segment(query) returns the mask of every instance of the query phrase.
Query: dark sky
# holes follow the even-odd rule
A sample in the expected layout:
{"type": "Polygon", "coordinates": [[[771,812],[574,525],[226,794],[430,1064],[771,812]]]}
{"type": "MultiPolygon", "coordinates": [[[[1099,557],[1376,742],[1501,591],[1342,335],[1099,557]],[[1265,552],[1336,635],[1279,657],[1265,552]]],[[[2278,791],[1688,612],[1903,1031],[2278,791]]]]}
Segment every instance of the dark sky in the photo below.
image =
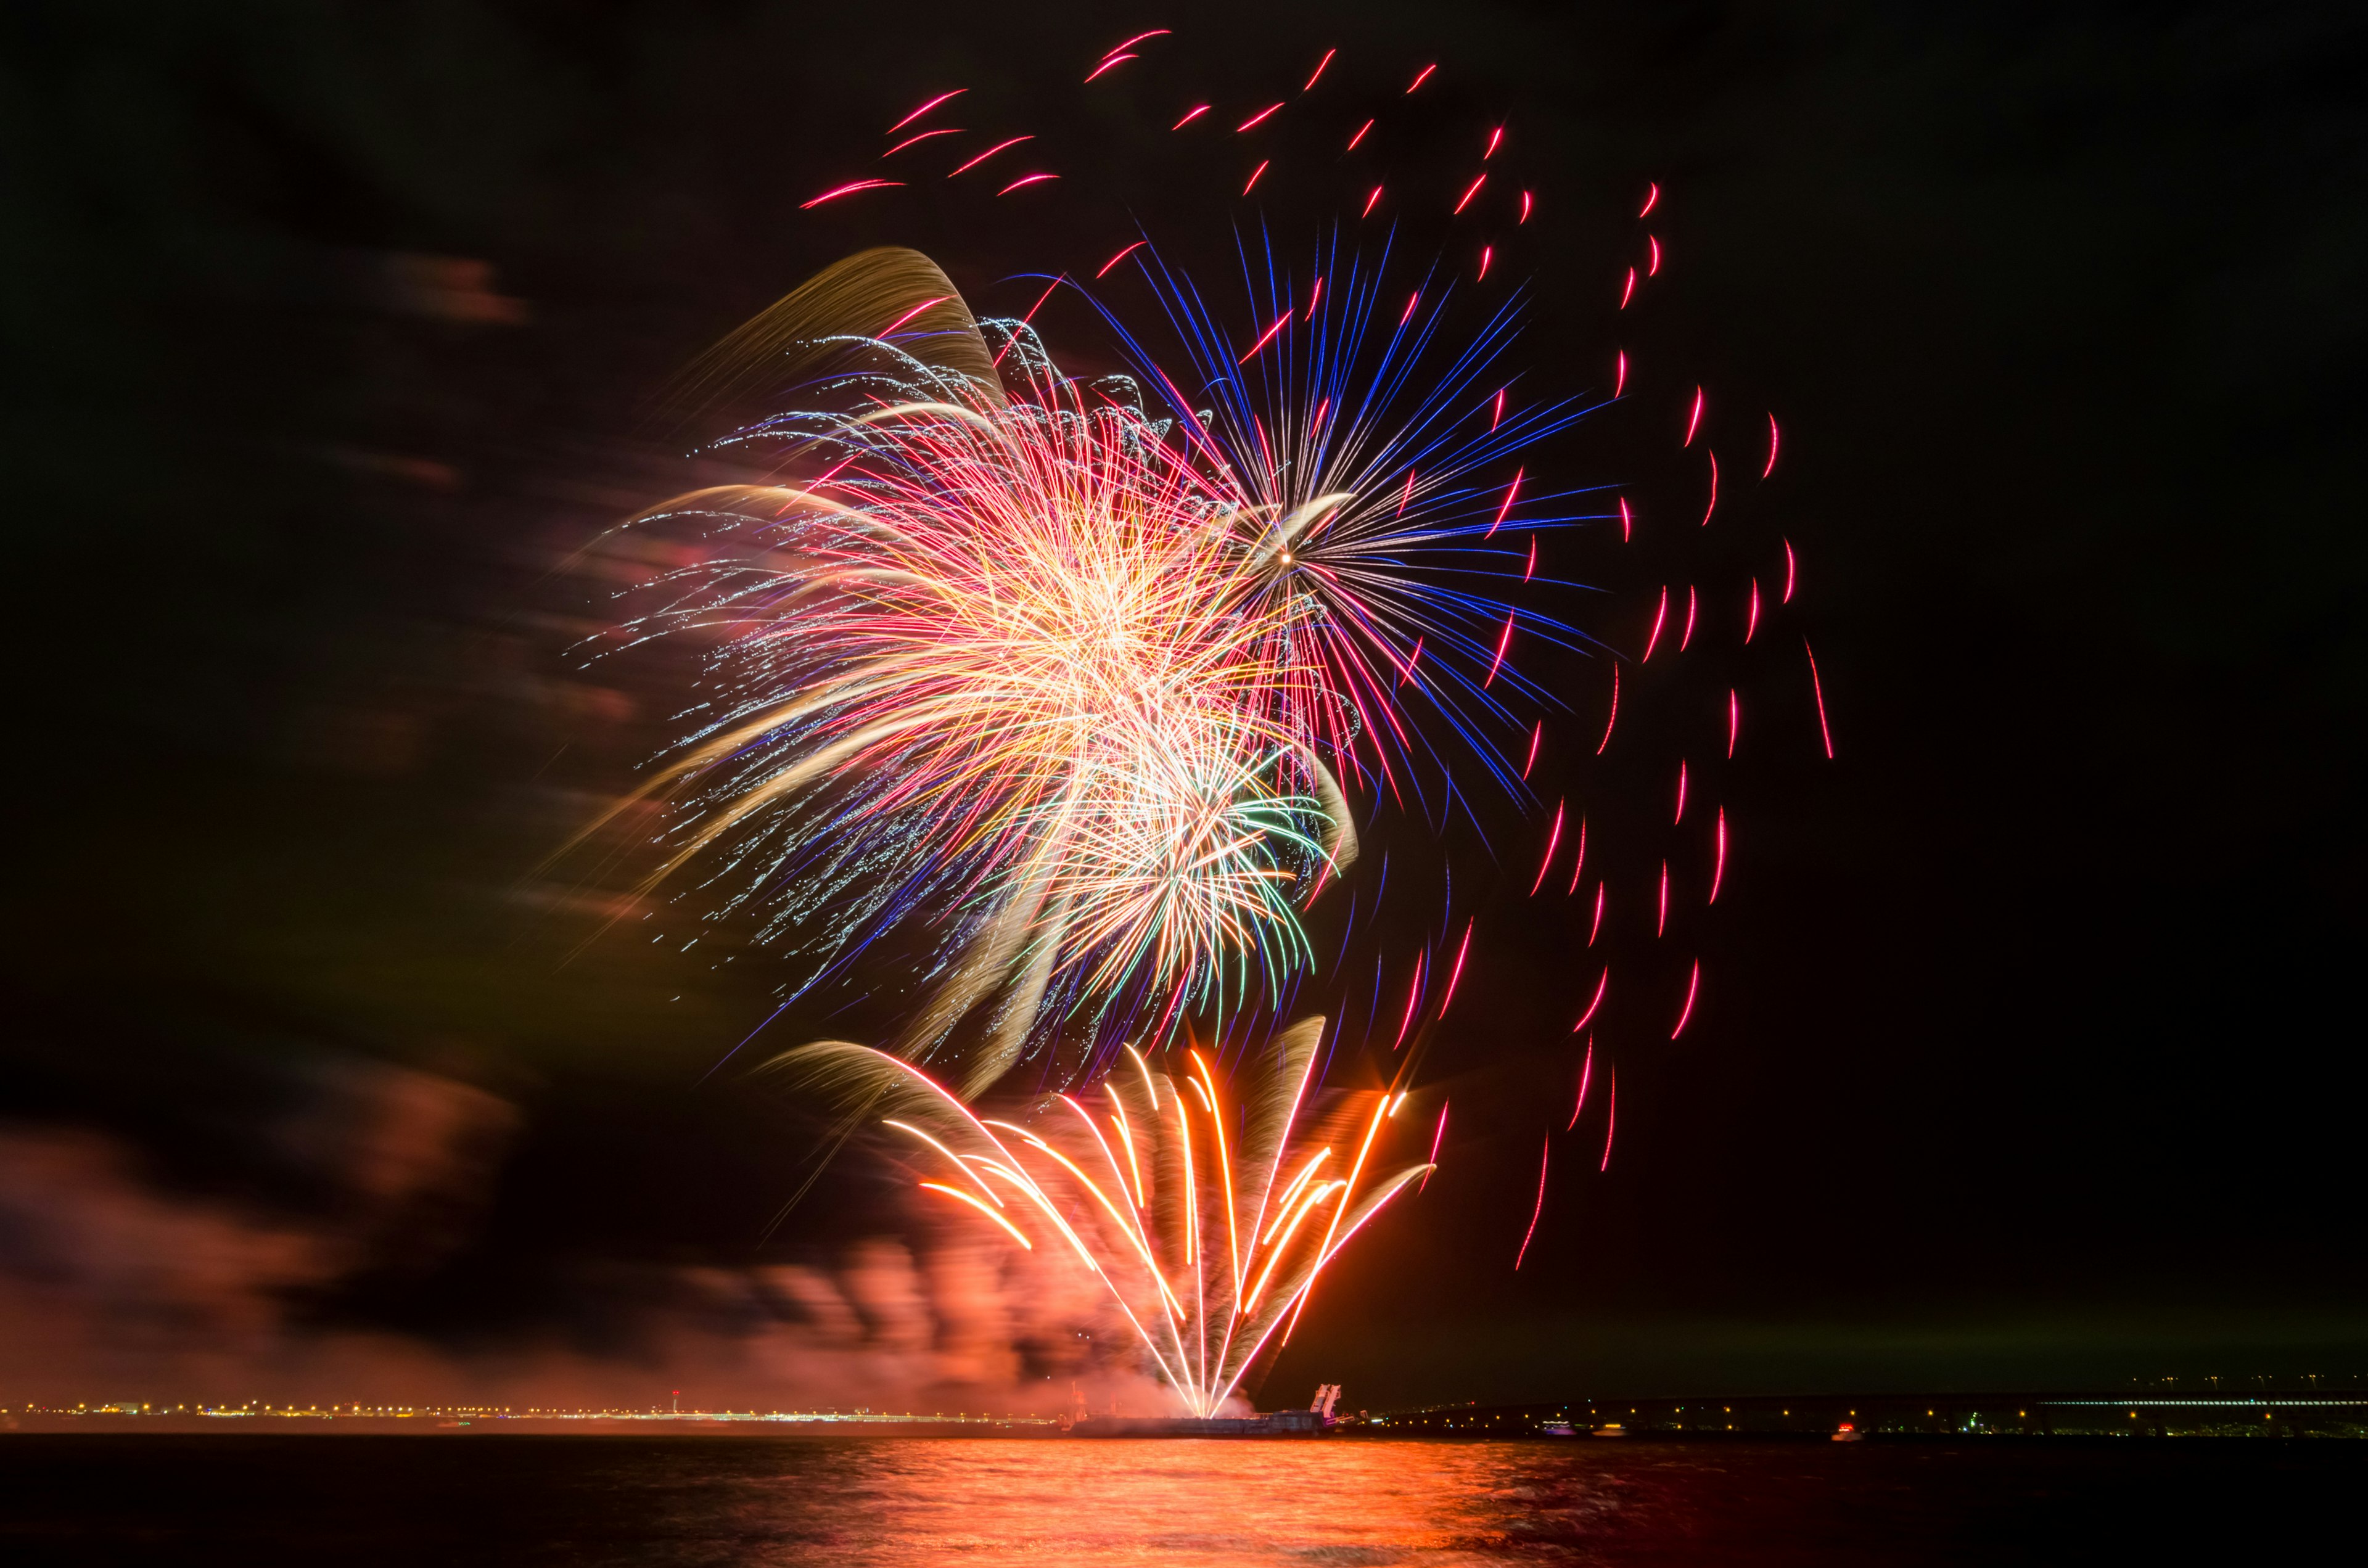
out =
{"type": "MultiPolygon", "coordinates": [[[[0,1137],[0,1398],[458,1392],[537,1360],[548,1389],[635,1400],[692,1377],[713,1403],[855,1393],[893,1324],[902,1178],[856,1155],[769,1234],[814,1137],[808,1109],[716,1060],[768,1012],[776,976],[611,937],[535,879],[535,866],[661,736],[665,692],[575,670],[563,650],[598,606],[557,563],[609,524],[698,477],[653,401],[674,370],[744,317],[847,250],[892,240],[928,249],[985,309],[1018,310],[1008,275],[1093,265],[1131,211],[1212,270],[1260,210],[1147,148],[1137,117],[1082,108],[1073,64],[1141,27],[1179,28],[1158,70],[1242,97],[1338,44],[1342,72],[1440,60],[1438,126],[1508,120],[1515,166],[1546,200],[1516,255],[1535,302],[1521,357],[1543,386],[1597,392],[1615,341],[1653,378],[1541,457],[1570,483],[1677,487],[1664,410],[1698,381],[1748,422],[1779,412],[1786,458],[1734,536],[1795,542],[1804,575],[1786,635],[1815,640],[1839,754],[1827,764],[1793,675],[1770,674],[1767,759],[1733,775],[1734,889],[1693,937],[1712,983],[1681,1040],[1623,1022],[1618,1158],[1599,1175],[1600,1131],[1559,1136],[1536,1245],[1515,1275],[1543,1140],[1566,1115],[1587,965],[1569,909],[1523,899],[1542,827],[1501,803],[1442,838],[1383,808],[1369,832],[1404,867],[1445,858],[1485,935],[1417,1098],[1455,1103],[1442,1175],[1338,1267],[1269,1392],[1339,1380],[1355,1405],[1652,1390],[2117,1382],[2136,1375],[2368,1375],[2359,1144],[2364,539],[2354,471],[2362,398],[2368,31],[2344,6],[1720,6],[1228,7],[1153,12],[729,5],[117,6],[13,6],[0,27],[17,758],[0,1137]],[[1068,160],[1059,203],[986,216],[940,201],[801,213],[929,90],[972,82],[976,112],[1042,126],[1068,160]],[[860,1326],[802,1318],[762,1379],[725,1348],[796,1280],[838,1280],[860,1326]],[[1662,184],[1669,270],[1632,327],[1612,319],[1645,183],[1662,184]]],[[[1660,773],[1553,742],[1543,777],[1614,824],[1657,810],[1660,773]]],[[[1693,565],[1568,548],[1557,569],[1611,588],[1592,629],[1632,644],[1645,584],[1693,565]]],[[[1306,243],[1319,191],[1269,187],[1280,244],[1306,243]]],[[[1567,659],[1532,672],[1592,713],[1594,667],[1567,659]]],[[[1688,743],[1640,697],[1637,745],[1659,759],[1688,743]]],[[[1664,853],[1600,827],[1610,876],[1664,853]]],[[[1087,318],[1045,321],[1090,358],[1087,318]]]]}

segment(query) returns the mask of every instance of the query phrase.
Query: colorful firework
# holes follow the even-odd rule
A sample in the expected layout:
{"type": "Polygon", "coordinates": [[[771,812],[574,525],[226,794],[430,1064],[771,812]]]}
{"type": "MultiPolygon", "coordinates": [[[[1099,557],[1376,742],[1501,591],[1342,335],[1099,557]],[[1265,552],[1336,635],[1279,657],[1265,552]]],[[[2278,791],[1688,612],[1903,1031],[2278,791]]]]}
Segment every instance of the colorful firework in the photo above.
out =
{"type": "Polygon", "coordinates": [[[976,1114],[959,1097],[903,1060],[862,1046],[831,1041],[798,1048],[776,1062],[845,1096],[907,1139],[934,1170],[918,1187],[990,1223],[1018,1246],[1056,1250],[1090,1272],[1131,1326],[1144,1358],[1191,1416],[1215,1415],[1226,1405],[1268,1345],[1287,1337],[1326,1267],[1395,1196],[1434,1168],[1426,1162],[1378,1177],[1373,1159],[1404,1095],[1388,1089],[1349,1096],[1327,1115],[1302,1127],[1325,1019],[1295,1023],[1271,1043],[1272,1074],[1238,1102],[1198,1048],[1169,1054],[1163,1068],[1127,1047],[1129,1063],[1087,1094],[1049,1096],[1023,1123],[976,1114]]]}

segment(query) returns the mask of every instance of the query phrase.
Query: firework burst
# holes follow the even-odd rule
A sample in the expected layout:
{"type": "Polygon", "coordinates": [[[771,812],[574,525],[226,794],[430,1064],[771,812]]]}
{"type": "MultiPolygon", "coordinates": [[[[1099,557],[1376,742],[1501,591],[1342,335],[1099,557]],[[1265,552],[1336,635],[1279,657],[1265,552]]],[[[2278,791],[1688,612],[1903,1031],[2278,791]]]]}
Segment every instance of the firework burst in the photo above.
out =
{"type": "Polygon", "coordinates": [[[1017,1245],[1063,1254],[1092,1274],[1132,1328],[1144,1358],[1193,1417],[1219,1414],[1269,1344],[1287,1336],[1326,1266],[1395,1195],[1433,1168],[1423,1163],[1376,1177],[1373,1160],[1403,1095],[1388,1090],[1355,1095],[1308,1126],[1301,1126],[1324,1019],[1304,1019],[1274,1039],[1269,1074],[1240,1101],[1197,1048],[1169,1054],[1160,1068],[1129,1046],[1128,1063],[1087,1094],[1049,1096],[1021,1122],[980,1115],[916,1068],[880,1051],[837,1041],[800,1047],[777,1062],[876,1112],[934,1168],[919,1187],[996,1226],[1017,1245]]]}

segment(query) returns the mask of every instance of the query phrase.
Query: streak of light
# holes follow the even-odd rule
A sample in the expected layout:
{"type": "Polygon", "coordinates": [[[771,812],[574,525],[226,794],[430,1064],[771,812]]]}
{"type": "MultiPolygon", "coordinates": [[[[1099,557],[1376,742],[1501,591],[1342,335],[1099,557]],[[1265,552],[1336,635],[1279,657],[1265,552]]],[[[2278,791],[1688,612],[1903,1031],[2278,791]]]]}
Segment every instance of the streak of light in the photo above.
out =
{"type": "Polygon", "coordinates": [[[1329,49],[1318,62],[1311,75],[1303,88],[1303,92],[1310,91],[1336,56],[1338,52],[1337,49],[1329,49]]]}
{"type": "Polygon", "coordinates": [[[1760,611],[1760,597],[1756,578],[1751,581],[1749,592],[1747,628],[1743,642],[1748,644],[1756,631],[1760,611]]]}
{"type": "Polygon", "coordinates": [[[1731,760],[1734,756],[1739,732],[1739,693],[1731,687],[1728,708],[1728,721],[1729,733],[1725,756],[1731,760]]]}
{"type": "Polygon", "coordinates": [[[1514,1268],[1519,1271],[1537,1226],[1543,1209],[1543,1203],[1546,1189],[1548,1163],[1550,1159],[1551,1140],[1549,1135],[1543,1145],[1538,1190],[1535,1208],[1527,1232],[1518,1253],[1514,1268]]]}
{"type": "Polygon", "coordinates": [[[1236,364],[1244,364],[1253,358],[1290,324],[1293,312],[1287,308],[1266,331],[1238,360],[1236,364]]]}
{"type": "Polygon", "coordinates": [[[1634,297],[1637,278],[1636,270],[1633,267],[1628,269],[1620,301],[1619,308],[1624,311],[1634,297]]]}
{"type": "Polygon", "coordinates": [[[1633,534],[1633,517],[1627,498],[1623,495],[1619,498],[1619,505],[1622,533],[1622,543],[1629,542],[1633,534]]]}
{"type": "Polygon", "coordinates": [[[1702,388],[1698,386],[1691,403],[1684,437],[1681,446],[1689,448],[1698,430],[1704,408],[1704,392],[1702,388]]]}
{"type": "Polygon", "coordinates": [[[1690,1019],[1698,995],[1701,964],[1697,959],[1693,963],[1688,990],[1682,1010],[1669,1038],[1674,1040],[1680,1034],[1690,1019]]]}
{"type": "Polygon", "coordinates": [[[886,134],[893,135],[933,108],[967,91],[967,88],[958,88],[940,95],[927,101],[888,129],[886,134]]]}
{"type": "Polygon", "coordinates": [[[1661,865],[1658,888],[1658,899],[1656,934],[1657,938],[1665,935],[1668,905],[1669,883],[1668,864],[1665,858],[1661,865]]]}
{"type": "Polygon", "coordinates": [[[1804,636],[1804,644],[1812,678],[1813,691],[1818,713],[1826,754],[1830,761],[1834,756],[1835,751],[1822,694],[1822,687],[1813,652],[1804,636]]]}
{"type": "Polygon", "coordinates": [[[950,127],[921,132],[886,150],[881,156],[884,159],[918,142],[940,136],[962,133],[961,129],[950,127]]]}
{"type": "Polygon", "coordinates": [[[1492,156],[1501,144],[1504,137],[1504,128],[1500,123],[1492,132],[1483,155],[1484,161],[1492,156]]]}
{"type": "Polygon", "coordinates": [[[1708,498],[1701,526],[1706,526],[1715,507],[1717,499],[1719,473],[1715,451],[1707,451],[1709,472],[1708,498]]]}
{"type": "Polygon", "coordinates": [[[1622,396],[1624,392],[1624,385],[1627,375],[1627,359],[1623,350],[1616,354],[1615,388],[1612,395],[1615,400],[1622,396]]]}
{"type": "Polygon", "coordinates": [[[1657,640],[1665,625],[1668,605],[1668,591],[1666,584],[1661,590],[1655,616],[1644,651],[1639,659],[1639,664],[1648,662],[1657,644],[1657,640]]]}
{"type": "Polygon", "coordinates": [[[1687,797],[1689,776],[1687,763],[1682,758],[1678,771],[1676,791],[1676,804],[1673,824],[1682,824],[1687,797]]]}
{"type": "Polygon", "coordinates": [[[1119,53],[1107,58],[1101,62],[1087,78],[1083,79],[1085,84],[1089,84],[1108,71],[1126,62],[1139,58],[1135,53],[1119,53]]]}
{"type": "Polygon", "coordinates": [[[1177,131],[1210,111],[1212,105],[1203,103],[1188,110],[1183,117],[1171,127],[1171,131],[1177,131]]]}
{"type": "Polygon", "coordinates": [[[1649,186],[1647,196],[1638,214],[1639,219],[1648,215],[1656,204],[1660,194],[1656,182],[1649,186]]]}
{"type": "Polygon", "coordinates": [[[1604,999],[1608,990],[1609,969],[1607,965],[1600,977],[1598,986],[1588,1006],[1574,1025],[1572,1032],[1581,1032],[1595,1016],[1604,999]]]}
{"type": "Polygon", "coordinates": [[[1796,560],[1794,551],[1789,540],[1785,539],[1786,573],[1784,588],[1780,603],[1789,603],[1794,590],[1796,573],[1796,560]]]}
{"type": "Polygon", "coordinates": [[[1525,780],[1535,763],[1539,751],[1543,732],[1543,720],[1534,722],[1532,736],[1520,777],[1525,780]]]}
{"type": "Polygon", "coordinates": [[[1547,872],[1552,865],[1565,819],[1565,802],[1558,801],[1556,812],[1550,831],[1548,843],[1530,895],[1533,898],[1542,888],[1547,872]]]}
{"type": "Polygon", "coordinates": [[[1656,276],[1662,260],[1662,250],[1656,236],[1648,235],[1649,256],[1646,277],[1656,276]]]}
{"type": "Polygon", "coordinates": [[[1376,185],[1372,189],[1360,213],[1360,219],[1369,216],[1383,193],[1383,186],[1376,185]]]}
{"type": "Polygon", "coordinates": [[[1443,1020],[1454,994],[1465,960],[1476,918],[1467,920],[1467,929],[1460,944],[1438,1015],[1439,1019],[1443,1020]]]}
{"type": "Polygon", "coordinates": [[[1354,151],[1373,127],[1375,120],[1369,118],[1352,136],[1347,145],[1346,151],[1354,151]]]}
{"type": "Polygon", "coordinates": [[[1043,182],[1055,180],[1060,176],[1051,173],[1038,173],[1024,176],[1013,182],[997,192],[998,197],[1008,194],[1015,190],[1043,182]]]}
{"type": "Polygon", "coordinates": [[[1237,134],[1247,131],[1280,111],[1284,105],[1281,102],[1277,102],[1253,115],[1236,128],[1237,134]]]}
{"type": "Polygon", "coordinates": [[[1487,676],[1483,680],[1483,690],[1492,685],[1501,667],[1511,639],[1517,612],[1508,610],[1505,625],[1496,650],[1487,676]]]}
{"type": "Polygon", "coordinates": [[[1763,480],[1771,474],[1777,460],[1779,445],[1779,427],[1773,413],[1768,415],[1769,427],[1769,449],[1767,460],[1763,470],[1763,480]]]}
{"type": "Polygon", "coordinates": [[[1406,92],[1410,95],[1421,86],[1437,69],[1436,62],[1425,66],[1414,79],[1406,92]]]}
{"type": "Polygon", "coordinates": [[[1619,678],[1619,666],[1615,663],[1612,666],[1612,682],[1610,706],[1605,732],[1595,755],[1602,756],[1612,733],[1616,721],[1618,708],[1619,678]]]}
{"type": "Polygon", "coordinates": [[[1261,162],[1252,173],[1245,186],[1243,193],[1245,197],[1253,189],[1269,165],[1270,160],[1261,162]]]}
{"type": "Polygon", "coordinates": [[[1434,1167],[1434,1172],[1426,1174],[1417,1187],[1418,1193],[1427,1187],[1428,1181],[1435,1172],[1452,1101],[1443,1101],[1440,1113],[1435,1129],[1434,1137],[1426,1163],[1434,1167]]]}
{"type": "Polygon", "coordinates": [[[1319,274],[1315,279],[1304,318],[1308,322],[1313,322],[1323,293],[1325,278],[1319,274]]]}
{"type": "Polygon", "coordinates": [[[955,177],[1010,147],[1033,139],[1032,134],[1011,138],[988,149],[950,172],[948,178],[955,177]]]}
{"type": "Polygon", "coordinates": [[[1615,1062],[1609,1070],[1607,1125],[1606,1139],[1601,1162],[1599,1168],[1600,1174],[1608,1170],[1616,1129],[1617,1074],[1615,1062]]]}
{"type": "Polygon", "coordinates": [[[1105,277],[1127,256],[1149,243],[1148,241],[1138,241],[1124,248],[1110,258],[1095,275],[1098,280],[1105,277]]]}
{"type": "Polygon", "coordinates": [[[831,189],[800,205],[802,210],[808,210],[831,200],[868,189],[900,187],[904,182],[877,179],[869,179],[852,182],[831,189]]]}
{"type": "Polygon", "coordinates": [[[1566,896],[1575,896],[1586,863],[1587,843],[1587,819],[1582,814],[1578,835],[1575,864],[1566,896]]]}
{"type": "Polygon", "coordinates": [[[1473,181],[1453,209],[1451,215],[1460,215],[1476,196],[1485,184],[1487,176],[1484,172],[1473,181]]]}
{"type": "Polygon", "coordinates": [[[1689,585],[1686,618],[1678,646],[1679,651],[1684,651],[1690,644],[1691,636],[1696,625],[1698,608],[1698,594],[1695,586],[1689,585]]]}
{"type": "Polygon", "coordinates": [[[1727,831],[1722,806],[1718,811],[1716,820],[1713,875],[1706,903],[1714,904],[1723,879],[1724,867],[1727,850],[1727,831]]]}
{"type": "Polygon", "coordinates": [[[1606,884],[1600,880],[1596,896],[1588,945],[1591,948],[1599,936],[1606,903],[1606,884]]]}
{"type": "Polygon", "coordinates": [[[1566,1132],[1574,1131],[1586,1103],[1591,1081],[1593,1049],[1593,1041],[1590,1035],[1587,1043],[1574,1108],[1565,1129],[1566,1132]]]}
{"type": "Polygon", "coordinates": [[[1520,213],[1517,222],[1525,224],[1531,217],[1533,208],[1533,197],[1531,191],[1524,189],[1521,193],[1520,213]]]}
{"type": "Polygon", "coordinates": [[[1514,504],[1523,479],[1525,470],[1517,467],[1517,472],[1509,484],[1503,502],[1485,537],[1491,537],[1502,525],[1514,504]]]}
{"type": "Polygon", "coordinates": [[[1486,278],[1493,258],[1493,245],[1484,245],[1480,262],[1477,272],[1477,280],[1486,278]]]}
{"type": "Polygon", "coordinates": [[[1105,59],[1109,58],[1153,38],[1170,35],[1170,29],[1156,28],[1138,34],[1114,46],[1106,52],[1105,59]]]}
{"type": "Polygon", "coordinates": [[[1392,1046],[1394,1051],[1402,1046],[1416,1013],[1422,990],[1422,982],[1428,956],[1427,950],[1417,954],[1417,963],[1410,985],[1406,1006],[1396,1039],[1392,1046]]]}

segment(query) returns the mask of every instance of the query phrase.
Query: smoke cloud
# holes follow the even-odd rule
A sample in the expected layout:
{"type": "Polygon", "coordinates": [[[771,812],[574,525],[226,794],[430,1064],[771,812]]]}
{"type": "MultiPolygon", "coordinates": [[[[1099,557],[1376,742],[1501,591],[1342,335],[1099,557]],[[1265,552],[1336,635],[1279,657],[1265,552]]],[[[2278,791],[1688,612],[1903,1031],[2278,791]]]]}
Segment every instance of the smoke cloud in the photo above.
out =
{"type": "Polygon", "coordinates": [[[301,1108],[266,1134],[302,1176],[303,1202],[182,1189],[126,1137],[82,1126],[0,1127],[0,1402],[479,1403],[521,1406],[648,1408],[681,1391],[684,1408],[1061,1410],[1076,1379],[1095,1408],[1164,1409],[1087,1278],[1053,1259],[960,1244],[916,1254],[895,1239],[863,1240],[825,1266],[689,1267],[592,1259],[570,1270],[561,1320],[461,1342],[354,1323],[336,1302],[359,1280],[448,1271],[495,1195],[504,1153],[523,1124],[518,1107],[489,1091],[436,1074],[357,1060],[313,1066],[301,1108]]]}

